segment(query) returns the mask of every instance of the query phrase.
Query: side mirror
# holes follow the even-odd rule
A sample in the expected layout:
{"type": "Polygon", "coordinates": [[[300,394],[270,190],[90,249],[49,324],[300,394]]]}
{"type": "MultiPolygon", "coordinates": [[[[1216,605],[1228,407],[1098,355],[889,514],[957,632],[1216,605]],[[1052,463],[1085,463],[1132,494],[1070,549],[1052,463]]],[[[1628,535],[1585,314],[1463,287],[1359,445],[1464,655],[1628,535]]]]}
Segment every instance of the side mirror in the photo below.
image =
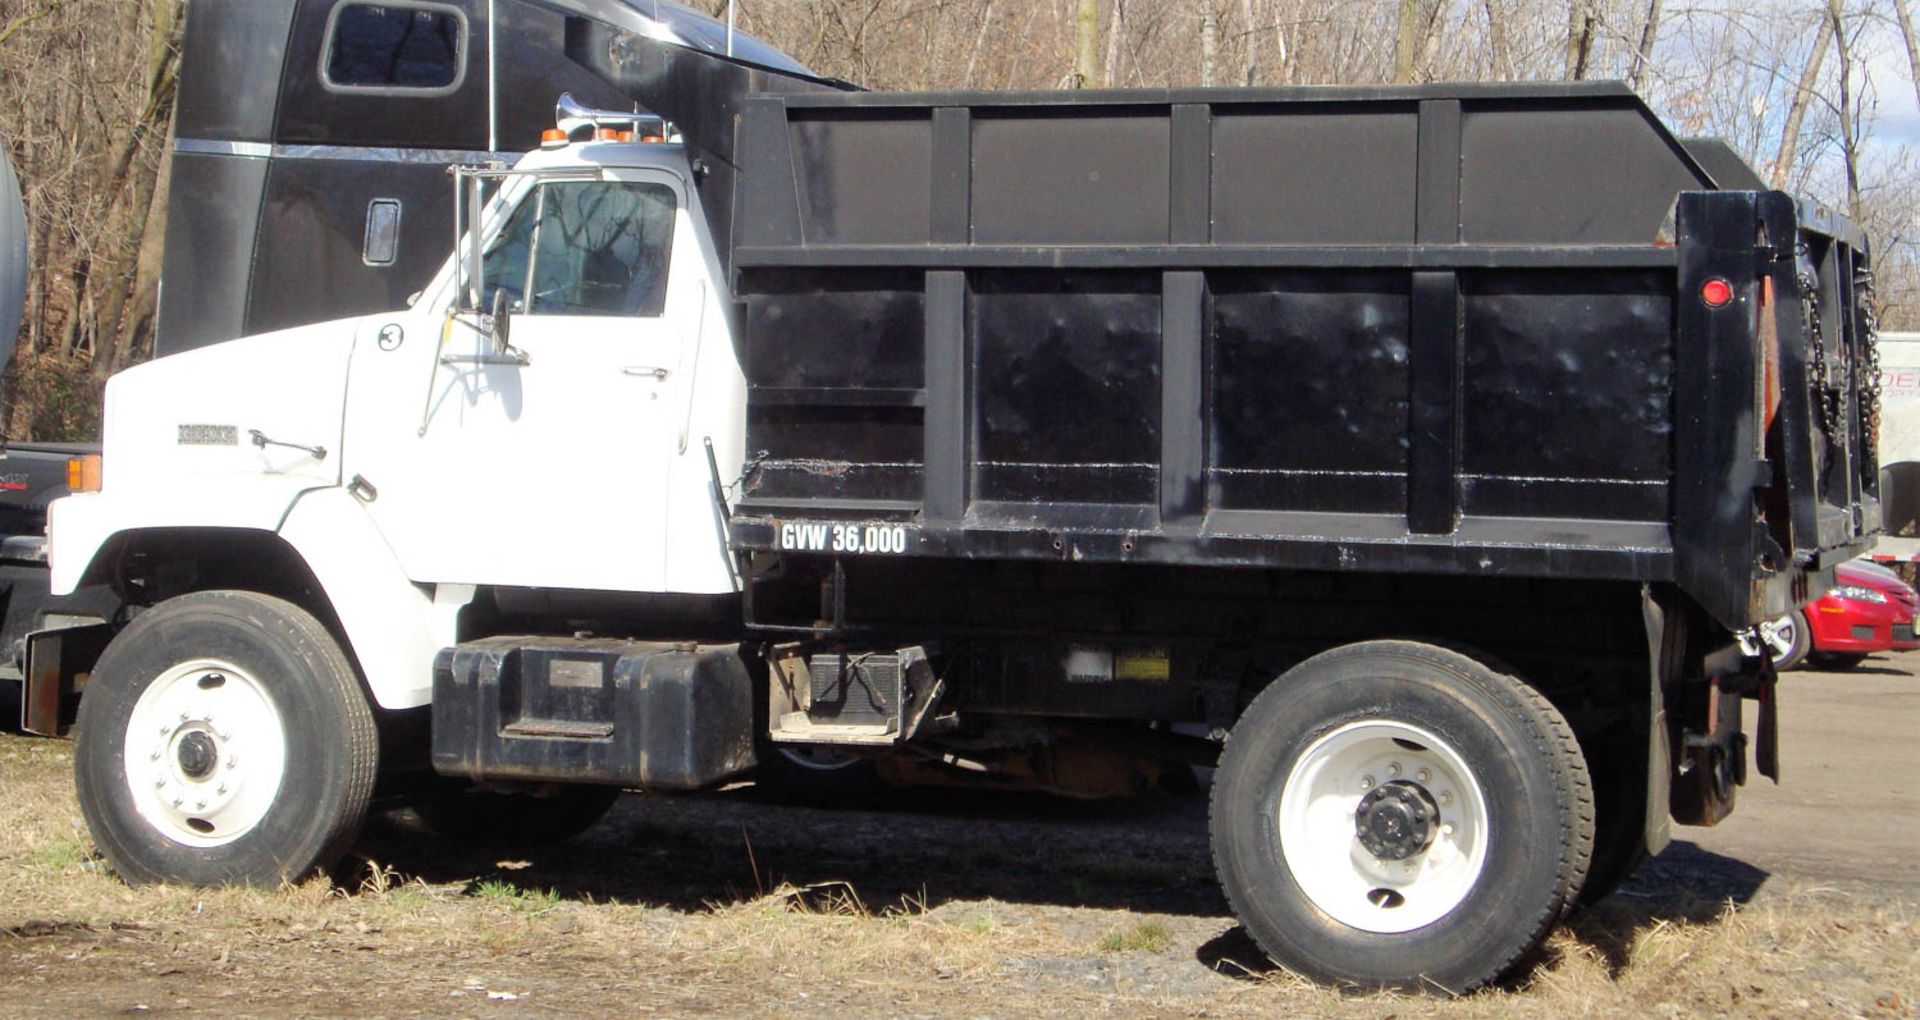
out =
{"type": "Polygon", "coordinates": [[[508,355],[512,350],[510,341],[511,325],[510,303],[506,289],[502,287],[495,290],[491,308],[489,332],[495,355],[508,355]]]}

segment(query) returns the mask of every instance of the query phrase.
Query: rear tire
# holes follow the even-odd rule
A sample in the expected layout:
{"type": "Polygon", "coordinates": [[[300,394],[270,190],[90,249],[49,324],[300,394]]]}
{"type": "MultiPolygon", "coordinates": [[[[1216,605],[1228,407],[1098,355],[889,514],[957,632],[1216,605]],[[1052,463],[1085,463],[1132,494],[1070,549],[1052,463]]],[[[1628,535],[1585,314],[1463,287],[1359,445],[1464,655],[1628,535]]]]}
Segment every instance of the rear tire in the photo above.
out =
{"type": "Polygon", "coordinates": [[[1595,807],[1584,759],[1566,719],[1532,687],[1457,653],[1418,643],[1378,640],[1335,649],[1294,667],[1255,699],[1230,735],[1213,788],[1211,819],[1214,857],[1223,891],[1251,936],[1277,963],[1310,978],[1340,985],[1463,993],[1497,978],[1537,945],[1578,895],[1592,851],[1595,807]]]}
{"type": "Polygon", "coordinates": [[[895,791],[881,776],[875,760],[825,745],[783,744],[764,741],[757,753],[758,764],[753,774],[755,785],[769,799],[780,803],[816,807],[870,807],[882,802],[895,791]]]}
{"type": "Polygon", "coordinates": [[[437,837],[499,845],[535,846],[563,841],[585,832],[599,822],[615,804],[622,790],[609,786],[561,786],[547,793],[500,793],[479,788],[464,780],[439,777],[407,799],[409,804],[424,825],[437,837]]]}
{"type": "Polygon", "coordinates": [[[313,616],[289,602],[250,592],[218,591],[180,596],[139,615],[108,645],[91,676],[76,725],[75,770],[78,801],[96,845],[113,869],[128,882],[273,886],[302,879],[329,866],[351,846],[365,817],[377,769],[378,743],[372,716],[352,666],[332,636],[313,616]]]}

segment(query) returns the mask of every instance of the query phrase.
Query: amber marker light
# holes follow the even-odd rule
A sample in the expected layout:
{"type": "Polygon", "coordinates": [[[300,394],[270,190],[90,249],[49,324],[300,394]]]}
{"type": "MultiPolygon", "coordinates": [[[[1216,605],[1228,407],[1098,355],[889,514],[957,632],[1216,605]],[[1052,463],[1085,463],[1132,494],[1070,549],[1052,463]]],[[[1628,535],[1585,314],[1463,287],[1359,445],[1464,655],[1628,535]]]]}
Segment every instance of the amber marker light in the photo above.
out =
{"type": "Polygon", "coordinates": [[[75,493],[96,492],[100,490],[102,485],[102,457],[98,455],[89,455],[68,460],[68,489],[75,493]]]}

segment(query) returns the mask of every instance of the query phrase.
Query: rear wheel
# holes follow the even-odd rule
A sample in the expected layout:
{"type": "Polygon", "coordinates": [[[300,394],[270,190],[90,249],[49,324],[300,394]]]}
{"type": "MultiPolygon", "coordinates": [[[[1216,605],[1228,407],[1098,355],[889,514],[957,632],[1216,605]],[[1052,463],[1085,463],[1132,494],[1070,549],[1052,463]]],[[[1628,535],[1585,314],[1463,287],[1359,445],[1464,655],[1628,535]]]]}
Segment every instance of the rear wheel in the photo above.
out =
{"type": "Polygon", "coordinates": [[[1316,657],[1288,672],[1256,698],[1230,735],[1215,781],[1211,814],[1214,854],[1223,890],[1251,936],[1276,962],[1308,977],[1339,984],[1464,992],[1496,978],[1539,942],[1577,896],[1592,852],[1593,800],[1584,760],[1566,720],[1531,687],[1465,656],[1428,645],[1382,641],[1348,646],[1316,657]]]}
{"type": "Polygon", "coordinates": [[[882,778],[874,759],[828,745],[789,744],[764,742],[757,754],[758,765],[753,775],[756,786],[772,799],[785,803],[822,807],[872,806],[893,791],[882,778]]]}
{"type": "Polygon", "coordinates": [[[349,848],[364,819],[377,768],[377,741],[373,719],[352,667],[333,638],[315,618],[291,603],[246,591],[196,593],[167,601],[139,616],[107,647],[90,678],[77,725],[75,763],[78,800],[96,845],[116,872],[130,882],[275,885],[325,869],[349,848]]]}

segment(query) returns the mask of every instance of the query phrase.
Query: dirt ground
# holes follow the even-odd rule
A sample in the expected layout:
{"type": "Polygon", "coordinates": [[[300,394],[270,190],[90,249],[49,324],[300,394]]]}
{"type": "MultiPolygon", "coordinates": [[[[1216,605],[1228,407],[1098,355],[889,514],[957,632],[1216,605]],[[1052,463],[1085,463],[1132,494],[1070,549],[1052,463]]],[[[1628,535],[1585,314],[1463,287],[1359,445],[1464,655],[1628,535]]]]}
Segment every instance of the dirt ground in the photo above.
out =
{"type": "Polygon", "coordinates": [[[1505,986],[1456,1001],[1329,992],[1272,969],[1234,924],[1211,877],[1202,798],[1159,795],[1134,802],[1089,804],[1030,797],[933,793],[889,811],[827,811],[767,803],[747,787],[699,797],[628,796],[585,837],[539,851],[487,852],[430,842],[401,817],[375,824],[341,878],[271,892],[125,887],[95,860],[72,798],[68,744],[0,737],[0,1015],[452,1016],[541,1015],[1028,1017],[1771,1015],[1914,1016],[1920,996],[1920,801],[1911,784],[1920,708],[1920,654],[1876,657],[1849,674],[1797,672],[1782,682],[1784,785],[1750,784],[1733,819],[1716,830],[1684,829],[1617,894],[1555,934],[1531,970],[1505,986]]]}

